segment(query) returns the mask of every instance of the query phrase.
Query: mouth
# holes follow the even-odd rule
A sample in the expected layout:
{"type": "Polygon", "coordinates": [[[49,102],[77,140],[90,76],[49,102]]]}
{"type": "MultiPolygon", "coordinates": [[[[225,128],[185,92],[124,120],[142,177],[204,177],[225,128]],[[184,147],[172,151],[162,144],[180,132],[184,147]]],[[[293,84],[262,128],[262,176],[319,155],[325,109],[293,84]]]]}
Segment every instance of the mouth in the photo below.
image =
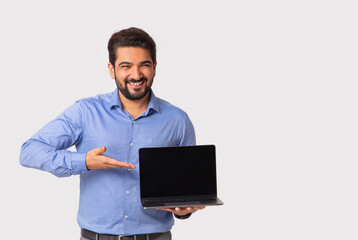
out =
{"type": "Polygon", "coordinates": [[[143,78],[139,80],[128,80],[126,81],[132,88],[137,89],[141,88],[141,87],[146,81],[147,80],[143,78]]]}
{"type": "Polygon", "coordinates": [[[129,82],[129,84],[133,86],[133,87],[142,85],[144,82],[144,80],[136,82],[129,82]]]}

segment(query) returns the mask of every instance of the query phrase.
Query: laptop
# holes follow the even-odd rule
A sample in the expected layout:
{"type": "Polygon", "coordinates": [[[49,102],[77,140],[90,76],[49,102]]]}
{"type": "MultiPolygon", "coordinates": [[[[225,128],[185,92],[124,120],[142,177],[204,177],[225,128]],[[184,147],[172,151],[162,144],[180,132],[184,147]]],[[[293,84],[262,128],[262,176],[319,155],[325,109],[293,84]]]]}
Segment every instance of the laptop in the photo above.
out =
{"type": "Polygon", "coordinates": [[[215,145],[197,145],[195,146],[160,147],[142,148],[139,149],[140,194],[142,204],[144,209],[169,208],[195,206],[208,206],[223,205],[223,203],[217,196],[216,159],[215,145]]]}

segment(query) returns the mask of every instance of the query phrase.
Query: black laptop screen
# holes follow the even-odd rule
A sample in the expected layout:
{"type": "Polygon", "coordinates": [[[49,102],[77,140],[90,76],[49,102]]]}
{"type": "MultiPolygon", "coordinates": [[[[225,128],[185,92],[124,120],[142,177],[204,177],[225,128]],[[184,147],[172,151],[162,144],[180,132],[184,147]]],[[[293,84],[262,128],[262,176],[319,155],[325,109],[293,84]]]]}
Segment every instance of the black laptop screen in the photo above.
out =
{"type": "Polygon", "coordinates": [[[140,172],[140,176],[141,198],[168,197],[187,196],[216,195],[216,170],[215,149],[215,145],[202,145],[200,146],[171,147],[153,148],[142,148],[139,150],[140,172]]]}

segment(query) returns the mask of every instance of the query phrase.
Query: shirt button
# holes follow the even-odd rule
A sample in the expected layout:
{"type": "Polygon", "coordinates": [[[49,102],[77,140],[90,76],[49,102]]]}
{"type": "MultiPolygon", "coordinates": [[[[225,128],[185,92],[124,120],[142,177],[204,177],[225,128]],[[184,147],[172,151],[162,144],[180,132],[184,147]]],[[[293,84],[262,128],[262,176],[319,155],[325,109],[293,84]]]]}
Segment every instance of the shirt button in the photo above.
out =
{"type": "Polygon", "coordinates": [[[131,146],[135,145],[131,142],[130,145],[131,146]]]}
{"type": "Polygon", "coordinates": [[[136,124],[136,121],[134,119],[133,124],[136,124]]]}
{"type": "Polygon", "coordinates": [[[128,217],[128,215],[125,215],[124,218],[127,219],[128,217]]]}
{"type": "Polygon", "coordinates": [[[125,193],[126,193],[127,195],[131,192],[127,190],[125,193]]]}

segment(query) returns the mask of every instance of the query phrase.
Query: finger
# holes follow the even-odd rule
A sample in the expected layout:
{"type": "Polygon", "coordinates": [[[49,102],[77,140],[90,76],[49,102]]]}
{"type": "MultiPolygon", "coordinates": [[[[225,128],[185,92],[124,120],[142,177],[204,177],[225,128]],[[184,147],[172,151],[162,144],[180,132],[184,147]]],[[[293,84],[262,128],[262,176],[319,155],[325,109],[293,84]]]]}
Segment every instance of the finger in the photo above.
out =
{"type": "Polygon", "coordinates": [[[192,211],[201,210],[205,208],[205,206],[199,206],[197,207],[191,207],[191,209],[192,211]]]}
{"type": "Polygon", "coordinates": [[[135,165],[125,162],[118,161],[109,157],[103,156],[104,160],[104,164],[109,165],[114,168],[121,168],[128,169],[132,169],[136,168],[135,165]]]}
{"type": "Polygon", "coordinates": [[[177,207],[173,210],[179,213],[180,211],[180,213],[190,211],[192,211],[192,207],[177,207]]]}
{"type": "Polygon", "coordinates": [[[101,147],[93,149],[93,151],[96,155],[100,155],[106,152],[106,147],[104,146],[101,147]]]}
{"type": "Polygon", "coordinates": [[[126,169],[134,169],[136,168],[135,165],[127,162],[123,162],[117,161],[117,165],[121,168],[126,169]]]}
{"type": "Polygon", "coordinates": [[[129,164],[125,162],[120,162],[115,160],[112,162],[107,164],[114,168],[129,169],[130,169],[130,168],[129,164]]]}

